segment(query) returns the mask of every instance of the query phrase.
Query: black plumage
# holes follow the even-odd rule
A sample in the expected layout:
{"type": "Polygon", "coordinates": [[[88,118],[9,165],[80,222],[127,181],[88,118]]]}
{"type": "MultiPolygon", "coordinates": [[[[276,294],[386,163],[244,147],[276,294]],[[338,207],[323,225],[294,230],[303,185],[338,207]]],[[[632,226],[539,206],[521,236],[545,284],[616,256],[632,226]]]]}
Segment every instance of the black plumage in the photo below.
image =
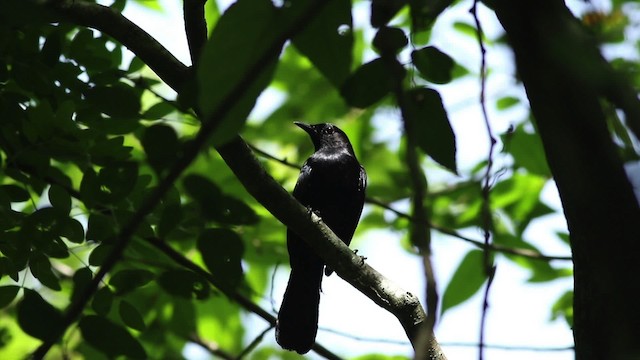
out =
{"type": "MultiPolygon", "coordinates": [[[[359,164],[352,147],[345,133],[333,124],[320,124],[312,125],[296,122],[295,124],[307,132],[313,141],[315,152],[304,164],[293,192],[294,197],[319,215],[326,225],[344,242],[349,246],[362,211],[365,196],[366,176],[364,168],[359,164]]],[[[310,350],[315,341],[318,323],[318,311],[322,278],[325,263],[307,244],[297,233],[287,230],[287,245],[290,259],[291,273],[280,310],[276,330],[276,340],[283,348],[303,354],[310,350]]],[[[325,271],[328,276],[332,271],[326,267],[325,271]]]]}

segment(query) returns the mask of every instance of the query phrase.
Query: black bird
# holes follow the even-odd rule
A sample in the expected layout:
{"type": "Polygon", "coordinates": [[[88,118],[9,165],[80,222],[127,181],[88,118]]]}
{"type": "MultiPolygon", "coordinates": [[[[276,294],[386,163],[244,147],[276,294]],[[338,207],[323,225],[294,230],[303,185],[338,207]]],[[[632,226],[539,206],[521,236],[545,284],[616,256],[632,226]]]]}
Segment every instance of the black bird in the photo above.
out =
{"type": "MultiPolygon", "coordinates": [[[[292,195],[303,205],[318,214],[326,225],[346,244],[350,244],[361,214],[365,197],[366,175],[364,168],[359,164],[348,138],[345,133],[333,124],[320,124],[312,125],[296,122],[294,123],[307,132],[314,144],[315,153],[304,163],[292,195]]],[[[299,235],[287,229],[287,245],[290,259],[291,273],[278,316],[276,331],[276,340],[283,348],[303,354],[308,352],[314,344],[318,325],[318,312],[323,271],[325,263],[307,244],[299,235]]],[[[326,275],[331,275],[332,269],[325,268],[326,275]]]]}

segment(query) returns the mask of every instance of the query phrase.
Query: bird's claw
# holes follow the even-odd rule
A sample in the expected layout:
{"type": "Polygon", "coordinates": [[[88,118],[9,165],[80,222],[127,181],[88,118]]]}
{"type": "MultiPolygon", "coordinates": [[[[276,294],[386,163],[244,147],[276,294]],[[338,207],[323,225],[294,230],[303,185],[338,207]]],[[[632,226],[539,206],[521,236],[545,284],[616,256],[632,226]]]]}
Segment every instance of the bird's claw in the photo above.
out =
{"type": "Polygon", "coordinates": [[[367,260],[367,257],[360,255],[359,256],[358,254],[358,249],[354,249],[354,254],[358,255],[358,256],[360,257],[361,265],[361,266],[365,264],[365,260],[367,260]]]}

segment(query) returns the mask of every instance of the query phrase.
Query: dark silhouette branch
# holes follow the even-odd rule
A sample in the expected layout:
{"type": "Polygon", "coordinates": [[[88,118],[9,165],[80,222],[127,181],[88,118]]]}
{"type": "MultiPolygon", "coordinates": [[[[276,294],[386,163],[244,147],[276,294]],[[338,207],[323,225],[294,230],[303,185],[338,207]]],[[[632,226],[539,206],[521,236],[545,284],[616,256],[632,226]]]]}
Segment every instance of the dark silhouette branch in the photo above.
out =
{"type": "MultiPolygon", "coordinates": [[[[259,316],[269,323],[271,328],[275,326],[276,318],[261,307],[239,292],[234,290],[228,290],[228,287],[224,286],[210,273],[174,249],[163,240],[155,238],[147,238],[146,240],[155,247],[166,255],[176,263],[193,272],[201,276],[223,293],[230,299],[245,309],[259,316]]],[[[321,345],[316,343],[313,348],[316,353],[328,359],[341,359],[339,357],[321,345]]]]}
{"type": "Polygon", "coordinates": [[[208,0],[183,0],[183,12],[185,31],[190,53],[192,63],[195,69],[207,39],[207,26],[205,16],[205,5],[208,0]]]}
{"type": "Polygon", "coordinates": [[[41,4],[60,16],[62,22],[68,22],[96,29],[112,37],[125,46],[137,56],[171,87],[177,91],[181,89],[183,83],[189,76],[188,68],[176,58],[156,40],[146,32],[118,12],[108,7],[79,0],[45,0],[41,4]]]}
{"type": "Polygon", "coordinates": [[[477,12],[477,7],[480,0],[474,0],[470,12],[473,16],[476,27],[476,36],[481,55],[480,74],[480,88],[479,101],[484,122],[489,140],[489,148],[487,158],[487,164],[483,180],[482,193],[482,219],[484,239],[483,258],[483,265],[485,274],[487,278],[483,294],[482,309],[480,323],[479,345],[478,349],[479,355],[479,360],[484,360],[485,325],[489,306],[488,301],[491,286],[495,277],[496,268],[489,248],[491,244],[491,231],[493,227],[491,204],[491,178],[494,161],[493,156],[496,142],[488,116],[486,105],[486,78],[487,74],[486,65],[486,50],[483,39],[484,33],[477,12]]]}
{"type": "Polygon", "coordinates": [[[617,147],[613,142],[601,103],[602,92],[601,85],[612,74],[601,67],[602,56],[591,38],[563,2],[526,0],[516,1],[498,0],[491,3],[513,49],[519,77],[524,84],[534,117],[534,123],[542,141],[549,166],[558,188],[569,230],[574,266],[574,335],[577,359],[611,359],[632,357],[640,353],[640,314],[637,310],[636,294],[640,293],[640,284],[637,280],[638,266],[637,255],[640,251],[640,210],[617,147]]]}
{"type": "MultiPolygon", "coordinates": [[[[426,315],[417,297],[400,288],[364,262],[364,260],[350,249],[323,223],[319,217],[302,206],[267,173],[246,143],[240,137],[217,149],[222,157],[247,190],[252,195],[279,220],[297,233],[306,234],[305,239],[309,244],[327,263],[342,278],[380,306],[396,316],[415,348],[416,333],[426,320],[426,315]]],[[[434,341],[434,350],[442,352],[434,341]]]]}
{"type": "Polygon", "coordinates": [[[401,67],[396,57],[395,51],[390,52],[386,49],[381,49],[381,56],[393,77],[392,91],[395,97],[397,105],[400,109],[405,137],[407,139],[406,156],[405,160],[409,171],[409,175],[412,191],[411,199],[412,217],[417,220],[410,222],[409,236],[412,244],[417,247],[422,257],[426,284],[427,317],[425,322],[420,326],[410,339],[415,349],[415,358],[419,359],[426,358],[437,358],[446,359],[443,353],[433,345],[437,344],[434,333],[434,329],[437,319],[438,294],[436,280],[431,259],[431,235],[428,216],[424,201],[426,197],[428,184],[426,176],[421,167],[415,133],[408,115],[403,84],[404,72],[401,77],[394,69],[401,67]]]}

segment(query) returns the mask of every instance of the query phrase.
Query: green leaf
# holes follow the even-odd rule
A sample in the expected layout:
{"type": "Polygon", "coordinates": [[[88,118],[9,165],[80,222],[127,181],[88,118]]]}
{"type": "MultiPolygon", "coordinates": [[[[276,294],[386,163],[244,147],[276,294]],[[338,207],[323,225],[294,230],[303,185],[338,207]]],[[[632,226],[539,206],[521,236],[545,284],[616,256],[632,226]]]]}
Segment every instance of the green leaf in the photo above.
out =
{"type": "Polygon", "coordinates": [[[85,289],[91,281],[93,277],[93,273],[89,267],[85,267],[77,270],[76,271],[73,276],[73,281],[74,285],[72,294],[70,298],[72,302],[76,301],[82,296],[85,289]]]}
{"type": "Polygon", "coordinates": [[[124,300],[120,301],[119,312],[120,317],[126,326],[139,331],[142,331],[146,329],[146,326],[143,318],[139,311],[130,303],[127,301],[124,300]]]}
{"type": "Polygon", "coordinates": [[[401,65],[396,62],[388,64],[380,57],[368,63],[364,64],[355,71],[345,82],[342,87],[340,92],[342,96],[349,105],[360,108],[365,108],[370,106],[379,101],[391,91],[395,82],[404,77],[406,70],[401,65]]]}
{"type": "Polygon", "coordinates": [[[90,315],[82,318],[79,323],[79,327],[86,342],[96,349],[101,351],[109,357],[125,356],[126,358],[141,359],[147,358],[147,354],[139,342],[123,327],[112,322],[106,318],[94,315],[90,315]]]}
{"type": "Polygon", "coordinates": [[[177,228],[184,218],[184,213],[182,207],[179,203],[172,203],[165,206],[162,212],[157,228],[158,236],[161,238],[165,238],[173,230],[177,228]]]}
{"type": "Polygon", "coordinates": [[[162,174],[164,170],[169,168],[175,161],[179,154],[179,146],[177,134],[172,127],[160,124],[149,127],[145,131],[141,141],[147,155],[147,159],[152,168],[159,174],[162,174]]]}
{"type": "Polygon", "coordinates": [[[256,223],[259,218],[252,209],[241,201],[222,193],[218,186],[206,178],[199,175],[189,174],[183,181],[186,190],[189,196],[195,200],[199,205],[203,215],[208,219],[227,224],[242,225],[246,224],[248,225],[256,223]]]}
{"type": "Polygon", "coordinates": [[[171,103],[167,101],[162,101],[155,104],[148,109],[142,114],[142,118],[149,120],[157,120],[162,119],[168,115],[176,110],[175,106],[171,103]]]}
{"type": "Polygon", "coordinates": [[[21,288],[20,286],[12,285],[9,285],[5,286],[0,286],[0,309],[5,307],[9,305],[14,300],[18,293],[21,288]]]}
{"type": "Polygon", "coordinates": [[[58,230],[60,235],[64,237],[68,240],[75,243],[79,244],[84,241],[84,229],[81,223],[77,220],[69,217],[65,217],[60,219],[58,223],[58,230]]]}
{"type": "Polygon", "coordinates": [[[408,44],[408,40],[403,30],[399,28],[385,26],[379,29],[375,36],[373,40],[373,46],[382,54],[387,54],[394,55],[398,53],[408,44]]]}
{"type": "Polygon", "coordinates": [[[189,336],[195,332],[197,328],[196,322],[200,320],[197,316],[195,307],[192,301],[179,298],[172,298],[172,306],[173,310],[171,316],[169,327],[173,333],[183,336],[189,336]]]}
{"type": "Polygon", "coordinates": [[[530,133],[525,130],[523,125],[519,125],[513,132],[503,135],[502,139],[505,146],[505,151],[509,153],[514,157],[514,166],[524,168],[531,173],[547,178],[551,178],[551,173],[547,163],[545,154],[541,139],[537,134],[530,133]]]}
{"type": "Polygon", "coordinates": [[[114,274],[109,281],[109,284],[115,288],[118,296],[134,290],[147,284],[156,277],[153,272],[141,269],[125,269],[114,274]]]}
{"type": "Polygon", "coordinates": [[[28,201],[30,198],[29,192],[23,188],[16,185],[11,184],[7,185],[0,185],[0,191],[3,191],[9,198],[12,203],[28,201]]]}
{"type": "Polygon", "coordinates": [[[275,7],[267,0],[239,0],[231,5],[218,21],[203,51],[197,73],[199,85],[198,103],[206,121],[217,121],[217,126],[213,136],[213,143],[219,145],[226,143],[234,137],[243,126],[258,96],[269,83],[276,65],[278,52],[269,60],[260,64],[256,63],[274,47],[283,47],[278,42],[280,24],[275,7]],[[210,119],[226,106],[230,107],[223,118],[210,119]],[[252,73],[254,66],[261,66],[261,72],[252,73]],[[251,78],[246,77],[251,73],[251,78]]]}
{"type": "Polygon", "coordinates": [[[551,320],[554,320],[561,316],[564,317],[570,327],[573,327],[574,313],[573,305],[574,301],[574,295],[573,291],[566,291],[552,306],[551,312],[552,312],[551,320]]]}
{"type": "MultiPolygon", "coordinates": [[[[352,28],[351,1],[330,1],[319,13],[315,15],[312,21],[305,26],[304,30],[292,39],[293,45],[314,64],[317,69],[338,89],[349,75],[352,62],[353,32],[352,28]]],[[[309,6],[313,5],[314,1],[293,1],[291,7],[287,8],[285,14],[297,15],[309,6]]]]}
{"type": "MultiPolygon", "coordinates": [[[[87,240],[98,241],[98,242],[107,240],[113,238],[118,230],[117,225],[115,221],[112,216],[107,216],[95,213],[91,213],[88,220],[88,224],[86,238],[87,240]]],[[[92,264],[93,265],[98,266],[98,264],[92,264]]]]}
{"type": "Polygon", "coordinates": [[[5,275],[10,275],[11,279],[17,282],[19,279],[19,272],[17,272],[21,269],[16,269],[16,267],[10,258],[2,256],[0,256],[0,278],[5,275]]]}
{"type": "Polygon", "coordinates": [[[477,37],[477,31],[475,27],[474,26],[464,22],[456,22],[453,24],[453,28],[457,31],[463,34],[473,38],[475,40],[477,37]]]}
{"type": "Polygon", "coordinates": [[[48,192],[48,197],[50,202],[54,209],[60,213],[66,215],[70,213],[71,207],[71,197],[65,189],[60,186],[56,185],[52,185],[48,192]]]}
{"type": "Polygon", "coordinates": [[[445,84],[451,81],[453,77],[453,73],[455,62],[452,58],[435,47],[431,46],[428,46],[421,49],[413,51],[411,55],[413,64],[414,64],[424,79],[437,84],[445,84]]]}
{"type": "Polygon", "coordinates": [[[111,86],[97,86],[86,91],[86,100],[97,110],[112,117],[131,118],[137,117],[140,111],[140,96],[136,90],[130,86],[123,83],[118,83],[111,86]]]}
{"type": "Polygon", "coordinates": [[[24,289],[24,293],[23,300],[17,305],[17,319],[19,325],[25,333],[43,341],[51,341],[56,334],[61,325],[62,319],[62,313],[57,309],[47,302],[35,291],[28,289],[24,289]]]}
{"type": "Polygon", "coordinates": [[[234,288],[238,286],[243,277],[243,272],[241,264],[242,256],[244,252],[244,246],[241,238],[233,231],[226,229],[207,229],[198,237],[197,247],[201,254],[205,264],[210,271],[219,281],[222,286],[234,288]]]}
{"type": "Polygon", "coordinates": [[[172,295],[178,296],[183,298],[190,299],[196,298],[202,300],[209,296],[210,289],[209,284],[200,276],[188,270],[169,270],[161,274],[158,279],[158,284],[167,292],[172,295]]]}
{"type": "Polygon", "coordinates": [[[470,298],[479,290],[486,280],[484,265],[484,255],[482,251],[478,250],[471,250],[463,259],[454,274],[445,291],[443,296],[441,314],[443,314],[449,309],[464,302],[470,298]]]}
{"type": "Polygon", "coordinates": [[[392,18],[396,16],[400,9],[407,4],[407,0],[372,0],[371,5],[371,15],[370,22],[373,27],[378,28],[387,24],[392,18]]]}
{"type": "Polygon", "coordinates": [[[496,102],[496,106],[498,110],[505,110],[510,108],[520,103],[520,99],[516,97],[508,96],[500,98],[496,102]]]}
{"type": "Polygon", "coordinates": [[[403,104],[407,118],[404,120],[409,122],[412,130],[412,134],[415,138],[418,146],[434,160],[457,175],[455,135],[451,126],[440,96],[437,91],[427,88],[415,88],[405,93],[403,104]]]}
{"type": "Polygon", "coordinates": [[[42,284],[53,290],[59,291],[61,288],[59,280],[55,274],[53,273],[49,259],[47,256],[39,252],[34,252],[30,258],[29,263],[29,267],[33,276],[39,280],[42,284]]]}
{"type": "Polygon", "coordinates": [[[112,292],[107,285],[99,289],[98,289],[92,300],[92,304],[91,305],[93,310],[99,315],[106,316],[109,312],[111,308],[113,301],[114,296],[112,292]]]}

